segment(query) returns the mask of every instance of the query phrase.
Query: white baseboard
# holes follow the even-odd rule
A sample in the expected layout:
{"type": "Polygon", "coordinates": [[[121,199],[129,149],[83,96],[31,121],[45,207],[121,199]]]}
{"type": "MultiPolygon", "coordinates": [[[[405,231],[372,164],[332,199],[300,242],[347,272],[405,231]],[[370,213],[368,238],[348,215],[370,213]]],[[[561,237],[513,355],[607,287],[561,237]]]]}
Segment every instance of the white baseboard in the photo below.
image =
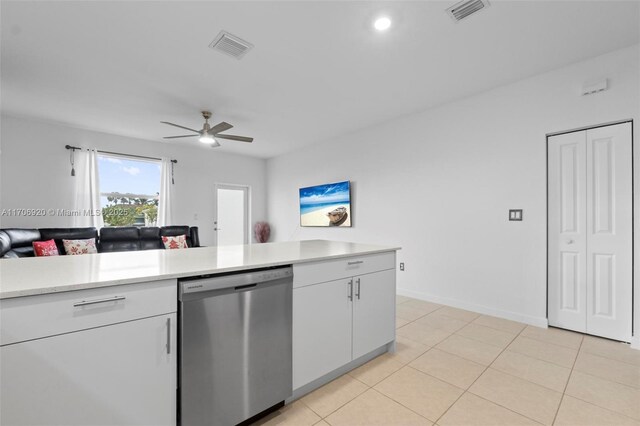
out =
{"type": "Polygon", "coordinates": [[[634,336],[636,337],[632,337],[630,344],[631,343],[630,347],[633,349],[640,350],[640,336],[634,336]]]}
{"type": "Polygon", "coordinates": [[[539,327],[548,328],[548,322],[547,318],[541,317],[535,317],[521,314],[514,312],[496,309],[464,301],[436,296],[425,293],[407,289],[397,288],[397,293],[401,295],[431,302],[450,306],[492,316],[515,321],[539,327]]]}

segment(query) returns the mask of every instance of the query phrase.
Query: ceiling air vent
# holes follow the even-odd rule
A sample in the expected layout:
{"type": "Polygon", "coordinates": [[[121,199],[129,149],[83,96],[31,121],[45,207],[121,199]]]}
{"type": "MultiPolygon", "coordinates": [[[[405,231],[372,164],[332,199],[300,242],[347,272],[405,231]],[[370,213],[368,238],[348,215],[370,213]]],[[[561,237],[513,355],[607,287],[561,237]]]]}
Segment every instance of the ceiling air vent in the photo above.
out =
{"type": "Polygon", "coordinates": [[[234,57],[237,59],[241,59],[253,46],[252,44],[244,40],[225,31],[221,31],[210,44],[209,47],[213,49],[234,57]]]}
{"type": "Polygon", "coordinates": [[[451,16],[454,21],[458,22],[481,10],[485,9],[489,6],[489,2],[486,0],[464,0],[447,9],[447,13],[451,16]]]}

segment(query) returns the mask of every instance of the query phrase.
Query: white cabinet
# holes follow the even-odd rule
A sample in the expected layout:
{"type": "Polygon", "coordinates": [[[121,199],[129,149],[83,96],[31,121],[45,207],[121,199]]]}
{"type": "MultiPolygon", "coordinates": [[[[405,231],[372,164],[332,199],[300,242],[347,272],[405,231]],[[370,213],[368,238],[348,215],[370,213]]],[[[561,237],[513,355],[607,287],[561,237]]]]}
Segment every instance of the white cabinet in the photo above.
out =
{"type": "Polygon", "coordinates": [[[323,261],[310,264],[294,265],[293,316],[293,388],[297,389],[394,340],[395,333],[395,252],[325,262],[327,267],[323,268],[323,261]],[[338,279],[332,279],[341,275],[345,277],[338,279]]]}
{"type": "Polygon", "coordinates": [[[354,277],[353,328],[353,359],[360,357],[381,346],[395,339],[395,269],[354,277]]]}
{"type": "Polygon", "coordinates": [[[295,389],[344,365],[351,361],[352,357],[351,345],[352,341],[352,304],[348,296],[351,292],[349,284],[350,280],[344,279],[293,289],[293,388],[295,389]]]}
{"type": "Polygon", "coordinates": [[[29,336],[39,335],[38,322],[48,335],[10,343],[3,339],[0,351],[0,424],[15,425],[38,424],[91,425],[170,425],[176,423],[177,347],[176,285],[174,279],[155,283],[148,283],[2,300],[2,319],[7,319],[4,337],[29,336]],[[30,306],[39,306],[42,313],[34,318],[22,318],[30,324],[21,328],[19,320],[28,309],[21,306],[26,303],[30,306]],[[144,304],[144,293],[140,289],[149,290],[150,299],[144,304]],[[164,302],[149,308],[160,299],[164,302]]]}

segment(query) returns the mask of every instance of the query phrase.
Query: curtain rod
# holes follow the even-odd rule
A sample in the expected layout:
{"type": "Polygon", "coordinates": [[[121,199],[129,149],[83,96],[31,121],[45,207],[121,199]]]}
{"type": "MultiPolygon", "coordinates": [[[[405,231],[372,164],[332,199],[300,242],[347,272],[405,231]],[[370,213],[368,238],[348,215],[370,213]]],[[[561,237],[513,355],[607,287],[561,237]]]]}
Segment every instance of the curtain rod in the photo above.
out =
{"type": "MultiPolygon", "coordinates": [[[[137,155],[120,153],[116,152],[98,150],[97,152],[105,154],[119,155],[129,157],[139,158],[143,159],[156,160],[161,161],[161,158],[152,157],[137,155]]],[[[81,150],[82,148],[69,145],[65,145],[65,149],[70,150],[81,150]]],[[[177,164],[178,160],[172,159],[170,161],[175,164],[177,164]]]]}

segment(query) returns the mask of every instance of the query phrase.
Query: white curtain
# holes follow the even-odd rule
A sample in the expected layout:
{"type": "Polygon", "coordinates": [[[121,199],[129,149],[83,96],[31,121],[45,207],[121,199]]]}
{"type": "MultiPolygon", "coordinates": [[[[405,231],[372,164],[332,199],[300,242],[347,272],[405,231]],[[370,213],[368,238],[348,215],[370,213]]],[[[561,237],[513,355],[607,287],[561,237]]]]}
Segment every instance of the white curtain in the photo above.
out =
{"type": "Polygon", "coordinates": [[[166,158],[162,158],[161,175],[161,181],[159,198],[157,222],[157,226],[166,226],[171,225],[173,220],[172,213],[172,203],[173,181],[173,173],[171,160],[166,158]]]}
{"type": "Polygon", "coordinates": [[[73,222],[73,227],[88,227],[92,226],[100,229],[104,224],[101,213],[100,192],[98,166],[98,154],[96,149],[90,149],[88,150],[79,150],[75,153],[76,159],[76,171],[75,200],[73,222]]]}

